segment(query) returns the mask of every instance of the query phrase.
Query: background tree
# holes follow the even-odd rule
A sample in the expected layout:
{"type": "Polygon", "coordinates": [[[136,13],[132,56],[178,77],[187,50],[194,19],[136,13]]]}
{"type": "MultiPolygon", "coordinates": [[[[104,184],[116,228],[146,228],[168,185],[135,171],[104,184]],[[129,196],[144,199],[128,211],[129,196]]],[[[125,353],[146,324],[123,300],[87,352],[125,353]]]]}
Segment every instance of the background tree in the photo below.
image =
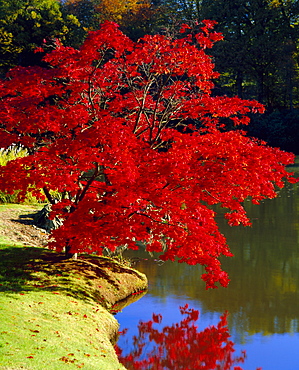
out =
{"type": "Polygon", "coordinates": [[[162,11],[165,15],[165,22],[172,23],[180,22],[184,21],[184,22],[193,20],[197,20],[202,19],[201,14],[201,10],[202,0],[181,0],[177,1],[169,0],[156,0],[152,2],[155,6],[159,6],[162,11]]]}
{"type": "Polygon", "coordinates": [[[266,115],[253,117],[254,125],[250,126],[249,133],[285,150],[292,151],[299,154],[298,139],[299,126],[297,122],[299,97],[298,90],[298,30],[299,4],[297,0],[282,1],[278,0],[225,1],[221,0],[212,1],[200,0],[202,1],[189,0],[177,2],[170,0],[159,0],[161,12],[168,15],[164,19],[164,24],[168,30],[181,21],[196,22],[202,19],[214,19],[218,21],[217,30],[223,33],[225,39],[216,45],[210,52],[213,56],[217,71],[222,75],[216,83],[218,94],[237,95],[242,98],[257,99],[266,105],[266,115]]]}
{"type": "Polygon", "coordinates": [[[225,217],[230,225],[251,225],[242,204],[247,197],[254,203],[276,196],[275,186],[284,187],[283,178],[295,181],[285,169],[285,165],[292,163],[294,156],[247,137],[244,131],[229,130],[225,123],[229,120],[236,126],[248,123],[247,113],[262,112],[263,108],[258,102],[212,95],[213,81],[219,74],[213,71],[214,65],[205,50],[221,39],[221,35],[210,30],[214,23],[206,20],[196,34],[185,24],[181,30],[181,37],[175,38],[160,35],[146,36],[137,42],[130,41],[112,22],[105,22],[99,31],[92,31],[79,50],[57,44],[56,49],[46,55],[45,61],[51,68],[32,67],[12,69],[0,86],[0,147],[7,148],[14,144],[27,148],[29,155],[15,160],[0,168],[0,190],[10,192],[18,189],[20,200],[29,190],[38,197],[44,197],[43,192],[52,204],[52,217],[59,216],[65,223],[53,232],[50,247],[60,251],[65,248],[71,252],[102,252],[103,248],[114,250],[119,245],[138,250],[137,240],[143,242],[149,251],[161,253],[160,259],[204,265],[206,272],[202,277],[208,287],[215,287],[217,282],[224,286],[228,285],[228,276],[221,268],[218,256],[231,256],[224,237],[219,231],[211,205],[217,204],[226,209],[225,217]],[[53,198],[51,191],[61,192],[62,196],[57,202],[53,198]]]}
{"type": "Polygon", "coordinates": [[[295,68],[293,56],[294,48],[290,40],[290,26],[287,19],[283,15],[281,7],[276,6],[268,0],[257,0],[233,2],[220,0],[212,2],[202,1],[202,16],[207,18],[214,19],[218,22],[217,30],[221,31],[224,36],[224,42],[215,47],[214,52],[216,67],[221,73],[225,73],[227,79],[222,83],[227,86],[233,85],[234,89],[230,93],[236,93],[240,96],[255,98],[264,103],[271,109],[289,104],[289,92],[294,82],[295,68]]]}
{"type": "Polygon", "coordinates": [[[37,46],[41,46],[45,40],[49,40],[58,38],[67,43],[74,42],[74,38],[76,31],[80,25],[77,19],[72,15],[62,14],[59,2],[56,0],[33,0],[29,2],[25,0],[0,1],[0,49],[1,53],[0,62],[0,68],[6,70],[12,66],[17,65],[33,65],[39,61],[40,57],[34,54],[34,50],[37,46]]]}
{"type": "MultiPolygon", "coordinates": [[[[285,31],[288,36],[288,38],[286,42],[288,46],[293,59],[288,61],[289,64],[287,65],[285,78],[288,82],[288,91],[289,107],[291,111],[293,108],[293,104],[294,96],[298,96],[298,64],[299,60],[298,56],[299,22],[299,5],[298,1],[294,0],[281,1],[279,0],[271,0],[271,7],[276,8],[281,15],[285,27],[285,31]]],[[[298,97],[295,99],[298,100],[298,97]]]]}
{"type": "Polygon", "coordinates": [[[164,22],[164,15],[161,8],[158,6],[154,6],[153,2],[147,1],[139,5],[139,7],[127,12],[122,15],[122,19],[120,25],[120,29],[129,37],[135,41],[147,34],[157,34],[164,22]]]}
{"type": "Polygon", "coordinates": [[[213,2],[203,1],[202,6],[202,15],[216,19],[219,23],[217,29],[224,33],[224,41],[218,44],[213,51],[216,68],[222,76],[218,86],[219,90],[230,95],[238,94],[238,96],[246,98],[254,98],[266,105],[267,110],[265,116],[257,116],[252,119],[254,124],[249,127],[249,134],[255,136],[283,149],[299,153],[298,145],[294,144],[298,141],[299,124],[296,119],[298,112],[292,112],[293,108],[298,108],[299,97],[298,92],[298,20],[298,2],[292,0],[286,1],[253,0],[249,1],[228,2],[218,1],[213,2]]]}
{"type": "Polygon", "coordinates": [[[226,1],[222,0],[211,1],[201,0],[185,0],[181,1],[161,0],[158,1],[161,11],[167,15],[164,19],[166,27],[181,22],[199,21],[203,19],[212,19],[218,22],[217,28],[224,36],[224,41],[216,45],[211,54],[215,57],[216,68],[221,74],[221,79],[216,83],[221,92],[232,95],[238,94],[239,97],[254,98],[265,104],[271,110],[278,108],[293,108],[293,101],[298,102],[298,69],[297,50],[299,31],[298,24],[299,6],[296,0],[281,1],[277,0],[226,1]]]}
{"type": "Polygon", "coordinates": [[[61,0],[61,6],[63,10],[66,14],[71,14],[75,16],[79,21],[82,28],[80,30],[82,34],[82,43],[88,31],[98,29],[100,22],[100,16],[96,8],[97,4],[96,0],[69,0],[63,1],[61,0]]]}
{"type": "Polygon", "coordinates": [[[138,12],[142,8],[146,8],[150,6],[150,3],[145,0],[144,1],[132,0],[127,1],[123,0],[111,0],[113,1],[105,0],[100,0],[97,5],[97,9],[99,12],[102,20],[107,20],[116,22],[122,26],[123,21],[123,17],[132,12],[133,13],[138,12]]]}
{"type": "Polygon", "coordinates": [[[123,32],[135,40],[143,36],[148,33],[152,33],[156,31],[159,18],[158,8],[148,0],[141,1],[133,0],[129,1],[121,0],[115,0],[111,1],[105,0],[69,0],[61,2],[62,6],[66,13],[75,15],[79,20],[85,32],[84,37],[87,30],[95,30],[99,28],[99,24],[105,21],[113,21],[119,24],[123,32]]]}

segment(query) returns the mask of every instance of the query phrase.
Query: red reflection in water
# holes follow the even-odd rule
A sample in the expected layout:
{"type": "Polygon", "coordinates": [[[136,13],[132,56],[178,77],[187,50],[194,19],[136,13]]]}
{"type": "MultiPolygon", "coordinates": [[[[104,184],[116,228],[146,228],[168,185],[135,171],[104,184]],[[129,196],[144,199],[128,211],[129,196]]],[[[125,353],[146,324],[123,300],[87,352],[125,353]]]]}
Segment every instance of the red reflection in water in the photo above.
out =
{"type": "Polygon", "coordinates": [[[161,330],[153,328],[153,325],[161,324],[163,316],[154,314],[152,320],[145,322],[140,322],[138,326],[139,334],[133,338],[134,348],[129,355],[123,355],[123,350],[117,345],[116,350],[120,361],[127,369],[131,370],[230,370],[243,370],[238,364],[244,363],[245,357],[245,351],[238,357],[233,357],[234,349],[234,344],[231,340],[227,324],[227,319],[228,313],[223,313],[217,326],[211,326],[199,332],[195,324],[199,317],[199,311],[191,308],[186,305],[180,308],[180,313],[186,317],[181,321],[171,326],[164,326],[161,330]]]}

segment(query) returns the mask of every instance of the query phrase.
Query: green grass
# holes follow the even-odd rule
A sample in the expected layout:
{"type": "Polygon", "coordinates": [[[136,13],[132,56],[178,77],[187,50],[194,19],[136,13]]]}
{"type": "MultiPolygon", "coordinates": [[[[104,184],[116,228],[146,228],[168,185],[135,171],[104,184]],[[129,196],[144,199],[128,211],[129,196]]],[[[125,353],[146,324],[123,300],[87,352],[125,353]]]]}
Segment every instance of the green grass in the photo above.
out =
{"type": "Polygon", "coordinates": [[[89,305],[79,300],[64,296],[55,295],[48,292],[42,294],[38,292],[31,292],[30,294],[26,293],[13,294],[9,293],[2,296],[0,302],[1,337],[0,344],[0,368],[11,367],[22,367],[26,369],[62,369],[67,362],[69,369],[85,368],[90,369],[122,369],[118,363],[110,343],[106,338],[108,335],[106,325],[111,320],[111,327],[115,324],[109,315],[107,311],[96,305],[89,305]]]}
{"type": "Polygon", "coordinates": [[[14,209],[20,211],[20,215],[23,212],[28,213],[28,208],[30,211],[30,212],[34,211],[34,212],[39,210],[42,208],[43,204],[37,203],[39,204],[33,204],[29,206],[24,204],[10,203],[8,204],[0,204],[0,211],[5,211],[5,209],[14,209]]]}
{"type": "Polygon", "coordinates": [[[125,369],[119,364],[110,340],[117,331],[118,324],[114,317],[93,299],[92,289],[85,279],[75,272],[67,271],[59,271],[56,264],[52,268],[50,261],[45,261],[43,257],[46,251],[40,248],[26,247],[9,243],[2,238],[0,242],[0,370],[6,370],[48,370],[69,369],[108,370],[125,369]]]}

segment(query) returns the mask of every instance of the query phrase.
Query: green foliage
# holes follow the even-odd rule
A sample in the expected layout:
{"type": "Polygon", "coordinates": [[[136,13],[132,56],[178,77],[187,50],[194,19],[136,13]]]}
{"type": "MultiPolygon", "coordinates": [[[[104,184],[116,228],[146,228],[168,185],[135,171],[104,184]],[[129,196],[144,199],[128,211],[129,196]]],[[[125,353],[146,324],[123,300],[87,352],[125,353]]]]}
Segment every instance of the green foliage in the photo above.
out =
{"type": "Polygon", "coordinates": [[[164,22],[170,24],[176,23],[178,20],[184,22],[194,20],[203,19],[201,16],[201,5],[202,1],[198,0],[186,0],[182,1],[166,0],[156,0],[151,2],[160,9],[160,17],[164,17],[164,22]]]}
{"type": "Polygon", "coordinates": [[[77,29],[74,36],[77,38],[71,43],[74,46],[79,46],[83,41],[87,34],[87,31],[97,29],[99,25],[99,15],[96,11],[95,6],[95,2],[90,0],[78,0],[74,1],[70,0],[60,0],[62,12],[68,16],[73,17],[78,20],[80,24],[80,28],[77,29]]]}
{"type": "Polygon", "coordinates": [[[195,22],[204,19],[212,19],[218,22],[216,29],[224,35],[223,41],[217,43],[209,53],[213,56],[217,71],[222,75],[216,82],[217,94],[232,96],[248,99],[255,99],[264,104],[268,112],[266,117],[254,117],[254,126],[250,127],[250,134],[267,141],[272,145],[298,153],[298,135],[297,112],[292,110],[299,107],[299,2],[295,0],[282,1],[276,0],[241,0],[237,1],[229,0],[188,0],[184,1],[158,0],[161,12],[169,16],[164,19],[165,25],[170,25],[176,22],[195,22]]]}
{"type": "Polygon", "coordinates": [[[158,6],[166,28],[182,22],[198,22],[204,19],[216,20],[218,24],[216,30],[221,32],[224,36],[224,40],[216,44],[211,53],[214,58],[216,69],[222,76],[217,85],[218,93],[249,99],[255,99],[264,104],[271,110],[291,108],[298,105],[299,100],[298,85],[298,68],[299,54],[298,50],[299,30],[299,2],[294,0],[283,1],[265,0],[241,0],[237,1],[229,0],[187,0],[183,1],[165,0],[154,1],[158,6]]]}
{"type": "Polygon", "coordinates": [[[218,21],[218,30],[224,34],[224,41],[215,46],[213,53],[216,63],[216,68],[220,73],[229,72],[231,77],[235,80],[235,88],[230,93],[240,95],[245,94],[244,87],[249,81],[254,83],[255,89],[250,90],[250,98],[255,98],[269,107],[278,106],[281,102],[284,96],[290,92],[291,86],[290,80],[293,80],[295,62],[293,55],[295,46],[292,41],[291,34],[299,31],[298,26],[294,25],[290,26],[290,20],[282,6],[274,6],[267,0],[254,0],[248,1],[242,0],[237,3],[232,1],[217,0],[212,2],[202,1],[202,17],[218,21]],[[275,88],[277,84],[283,85],[283,91],[279,91],[275,88]]]}
{"type": "Polygon", "coordinates": [[[151,34],[156,33],[161,26],[167,24],[169,15],[167,8],[156,1],[145,0],[141,1],[132,0],[128,1],[122,0],[60,0],[64,14],[71,14],[79,20],[81,25],[80,34],[78,32],[78,38],[83,41],[88,31],[98,29],[100,24],[107,20],[115,22],[119,24],[120,28],[124,33],[135,41],[146,34],[151,34]]]}
{"type": "Polygon", "coordinates": [[[9,0],[0,2],[0,66],[5,71],[9,68],[17,64],[26,65],[32,65],[40,62],[40,55],[37,55],[33,52],[36,47],[42,45],[44,40],[50,41],[54,38],[58,38],[69,44],[75,37],[77,29],[81,27],[77,18],[71,15],[62,14],[60,3],[56,0],[33,0],[29,2],[25,0],[9,0]]]}
{"type": "Polygon", "coordinates": [[[17,158],[25,157],[27,154],[27,150],[23,148],[13,147],[10,148],[5,150],[4,149],[0,149],[0,166],[3,166],[7,164],[7,162],[8,162],[17,158]]]}
{"type": "MultiPolygon", "coordinates": [[[[18,204],[19,202],[18,195],[18,191],[17,191],[12,194],[10,194],[0,191],[0,204],[18,204]]],[[[25,204],[36,204],[41,202],[35,198],[31,193],[32,192],[27,192],[25,200],[20,203],[25,204]]]]}

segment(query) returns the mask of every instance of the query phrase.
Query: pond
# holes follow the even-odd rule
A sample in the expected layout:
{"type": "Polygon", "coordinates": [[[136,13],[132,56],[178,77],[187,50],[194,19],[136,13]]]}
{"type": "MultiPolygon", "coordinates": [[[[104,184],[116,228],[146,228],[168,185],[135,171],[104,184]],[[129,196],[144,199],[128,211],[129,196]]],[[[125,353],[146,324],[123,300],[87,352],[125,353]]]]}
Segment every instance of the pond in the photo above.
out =
{"type": "Polygon", "coordinates": [[[288,184],[275,200],[267,200],[257,206],[247,202],[246,208],[253,224],[251,228],[246,227],[229,227],[220,216],[218,220],[220,229],[226,236],[234,257],[222,259],[223,268],[229,273],[231,281],[228,287],[205,291],[205,286],[200,278],[202,267],[169,262],[161,264],[157,259],[139,251],[137,254],[140,259],[134,267],[146,274],[149,281],[149,291],[145,296],[116,315],[122,329],[129,328],[127,336],[119,338],[119,346],[130,352],[132,341],[126,340],[137,333],[137,326],[140,320],[146,321],[151,319],[153,313],[163,315],[163,325],[169,325],[182,319],[179,308],[187,303],[191,307],[200,311],[200,317],[197,324],[200,330],[218,323],[221,315],[228,310],[228,327],[238,356],[245,349],[247,357],[244,364],[239,364],[243,369],[254,370],[260,366],[264,370],[292,370],[299,369],[299,198],[299,186],[288,184]]]}

